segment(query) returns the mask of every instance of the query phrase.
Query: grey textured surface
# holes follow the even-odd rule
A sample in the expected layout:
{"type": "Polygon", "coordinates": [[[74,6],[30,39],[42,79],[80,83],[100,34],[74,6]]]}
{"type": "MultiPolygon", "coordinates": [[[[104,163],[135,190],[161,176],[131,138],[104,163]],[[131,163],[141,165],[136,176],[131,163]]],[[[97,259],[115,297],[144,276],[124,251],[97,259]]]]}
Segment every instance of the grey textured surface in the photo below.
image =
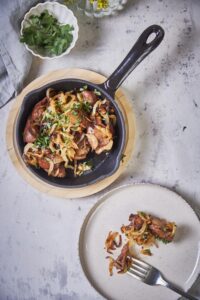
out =
{"type": "MultiPolygon", "coordinates": [[[[166,34],[164,40],[158,49],[141,64],[127,80],[123,86],[128,95],[133,99],[133,107],[136,115],[137,131],[137,141],[135,151],[129,166],[122,176],[106,190],[127,183],[142,181],[161,184],[174,190],[179,193],[196,209],[200,209],[200,127],[200,51],[200,1],[195,0],[159,1],[137,0],[129,2],[124,10],[116,17],[94,20],[81,16],[77,13],[80,28],[79,39],[76,46],[70,55],[54,61],[48,62],[37,59],[33,60],[31,71],[25,83],[27,83],[42,74],[58,68],[79,67],[93,70],[104,74],[109,75],[129,50],[143,29],[154,23],[162,25],[166,34]]],[[[0,264],[0,300],[31,300],[35,299],[46,300],[80,299],[93,300],[102,298],[90,285],[84,275],[80,266],[78,255],[78,242],[80,227],[88,211],[105,191],[93,196],[83,199],[67,200],[50,197],[35,190],[20,177],[10,161],[6,150],[5,131],[10,104],[0,111],[0,264]]],[[[193,294],[200,297],[199,283],[193,289],[193,294]]]]}

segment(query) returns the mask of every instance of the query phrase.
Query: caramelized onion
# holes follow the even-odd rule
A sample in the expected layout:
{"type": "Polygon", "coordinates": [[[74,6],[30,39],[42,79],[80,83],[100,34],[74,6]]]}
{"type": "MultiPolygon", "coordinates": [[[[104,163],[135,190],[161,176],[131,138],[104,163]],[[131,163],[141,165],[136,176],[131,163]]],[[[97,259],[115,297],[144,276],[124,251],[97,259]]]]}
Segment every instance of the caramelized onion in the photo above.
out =
{"type": "Polygon", "coordinates": [[[112,254],[112,250],[114,250],[119,247],[121,246],[122,240],[121,236],[118,232],[114,232],[110,231],[106,239],[105,244],[105,248],[108,253],[112,254]]]}

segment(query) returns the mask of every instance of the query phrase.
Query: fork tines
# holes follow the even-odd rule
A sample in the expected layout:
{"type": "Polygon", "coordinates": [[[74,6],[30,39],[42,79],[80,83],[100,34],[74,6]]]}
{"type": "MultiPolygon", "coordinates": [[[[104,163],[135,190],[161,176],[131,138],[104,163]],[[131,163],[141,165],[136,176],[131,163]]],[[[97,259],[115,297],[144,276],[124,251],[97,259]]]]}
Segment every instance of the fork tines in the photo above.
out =
{"type": "Polygon", "coordinates": [[[131,266],[128,271],[130,275],[131,275],[136,278],[142,281],[144,281],[146,277],[147,277],[149,272],[151,268],[149,265],[137,259],[133,258],[132,257],[132,262],[131,266]]]}

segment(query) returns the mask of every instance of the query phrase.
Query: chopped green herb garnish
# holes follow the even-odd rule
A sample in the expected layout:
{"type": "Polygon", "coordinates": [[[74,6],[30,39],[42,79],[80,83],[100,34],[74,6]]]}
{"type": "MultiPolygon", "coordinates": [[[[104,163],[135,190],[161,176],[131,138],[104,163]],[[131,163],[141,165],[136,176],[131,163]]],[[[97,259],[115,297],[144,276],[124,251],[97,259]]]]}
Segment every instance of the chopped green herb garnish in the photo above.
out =
{"type": "Polygon", "coordinates": [[[99,96],[101,96],[101,92],[96,89],[94,89],[94,93],[99,96]]]}
{"type": "Polygon", "coordinates": [[[77,110],[81,109],[81,103],[74,103],[72,109],[77,110]]]}
{"type": "Polygon", "coordinates": [[[140,214],[145,218],[146,218],[146,214],[144,212],[140,211],[139,214],[140,214]]]}
{"type": "Polygon", "coordinates": [[[65,115],[64,117],[64,121],[68,124],[70,120],[69,121],[69,116],[65,115]]]}
{"type": "Polygon", "coordinates": [[[52,123],[46,123],[45,126],[49,129],[50,129],[52,125],[50,124],[52,123]]]}
{"type": "Polygon", "coordinates": [[[46,10],[39,15],[31,15],[28,21],[28,26],[24,28],[21,36],[20,37],[20,41],[27,44],[29,46],[37,48],[40,50],[44,50],[47,54],[52,55],[59,55],[63,53],[70,45],[73,39],[73,35],[72,32],[74,28],[70,24],[61,25],[55,17],[48,12],[48,10],[46,10]]]}
{"type": "Polygon", "coordinates": [[[50,141],[50,137],[46,136],[44,136],[40,135],[36,140],[34,143],[34,144],[40,148],[44,148],[49,146],[50,141]]]}
{"type": "Polygon", "coordinates": [[[88,102],[83,102],[82,106],[84,111],[88,113],[90,113],[92,109],[92,107],[90,103],[88,102]]]}
{"type": "Polygon", "coordinates": [[[76,111],[72,111],[72,114],[75,116],[79,115],[78,114],[78,112],[76,111]]]}
{"type": "Polygon", "coordinates": [[[88,89],[88,87],[89,86],[85,85],[83,87],[78,90],[81,92],[88,89]]]}
{"type": "Polygon", "coordinates": [[[90,160],[84,163],[86,164],[86,165],[91,168],[94,166],[93,163],[93,162],[94,161],[90,160]]]}
{"type": "Polygon", "coordinates": [[[156,238],[156,239],[164,243],[165,244],[167,244],[171,242],[172,241],[169,241],[163,238],[157,237],[156,238]]]}

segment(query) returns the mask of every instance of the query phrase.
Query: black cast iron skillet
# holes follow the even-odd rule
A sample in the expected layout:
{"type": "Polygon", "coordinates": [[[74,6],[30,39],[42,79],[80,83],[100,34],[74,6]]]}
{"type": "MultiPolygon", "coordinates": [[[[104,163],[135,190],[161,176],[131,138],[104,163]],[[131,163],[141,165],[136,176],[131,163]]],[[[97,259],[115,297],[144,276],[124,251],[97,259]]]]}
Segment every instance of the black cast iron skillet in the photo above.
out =
{"type": "Polygon", "coordinates": [[[55,178],[47,175],[45,171],[41,169],[37,169],[31,166],[27,166],[34,174],[42,180],[54,186],[66,188],[70,188],[83,187],[94,183],[112,175],[119,167],[125,144],[126,132],[124,120],[121,112],[114,98],[115,92],[122,83],[138,64],[160,44],[164,36],[164,31],[159,25],[152,25],[145,30],[138,39],[133,47],[123,61],[107,80],[102,84],[98,85],[87,81],[73,78],[54,81],[38,89],[32,91],[25,96],[22,103],[20,111],[18,115],[15,130],[15,137],[19,153],[21,156],[25,145],[23,141],[23,133],[27,119],[36,103],[45,97],[46,91],[49,87],[59,91],[66,91],[80,88],[87,84],[89,90],[99,90],[103,98],[107,98],[113,105],[117,119],[117,124],[115,130],[115,135],[113,148],[108,154],[104,153],[100,155],[92,154],[86,159],[91,159],[93,163],[93,169],[79,177],[74,177],[72,170],[68,172],[66,178],[55,178]],[[155,36],[149,43],[148,39],[153,32],[155,36]]]}

